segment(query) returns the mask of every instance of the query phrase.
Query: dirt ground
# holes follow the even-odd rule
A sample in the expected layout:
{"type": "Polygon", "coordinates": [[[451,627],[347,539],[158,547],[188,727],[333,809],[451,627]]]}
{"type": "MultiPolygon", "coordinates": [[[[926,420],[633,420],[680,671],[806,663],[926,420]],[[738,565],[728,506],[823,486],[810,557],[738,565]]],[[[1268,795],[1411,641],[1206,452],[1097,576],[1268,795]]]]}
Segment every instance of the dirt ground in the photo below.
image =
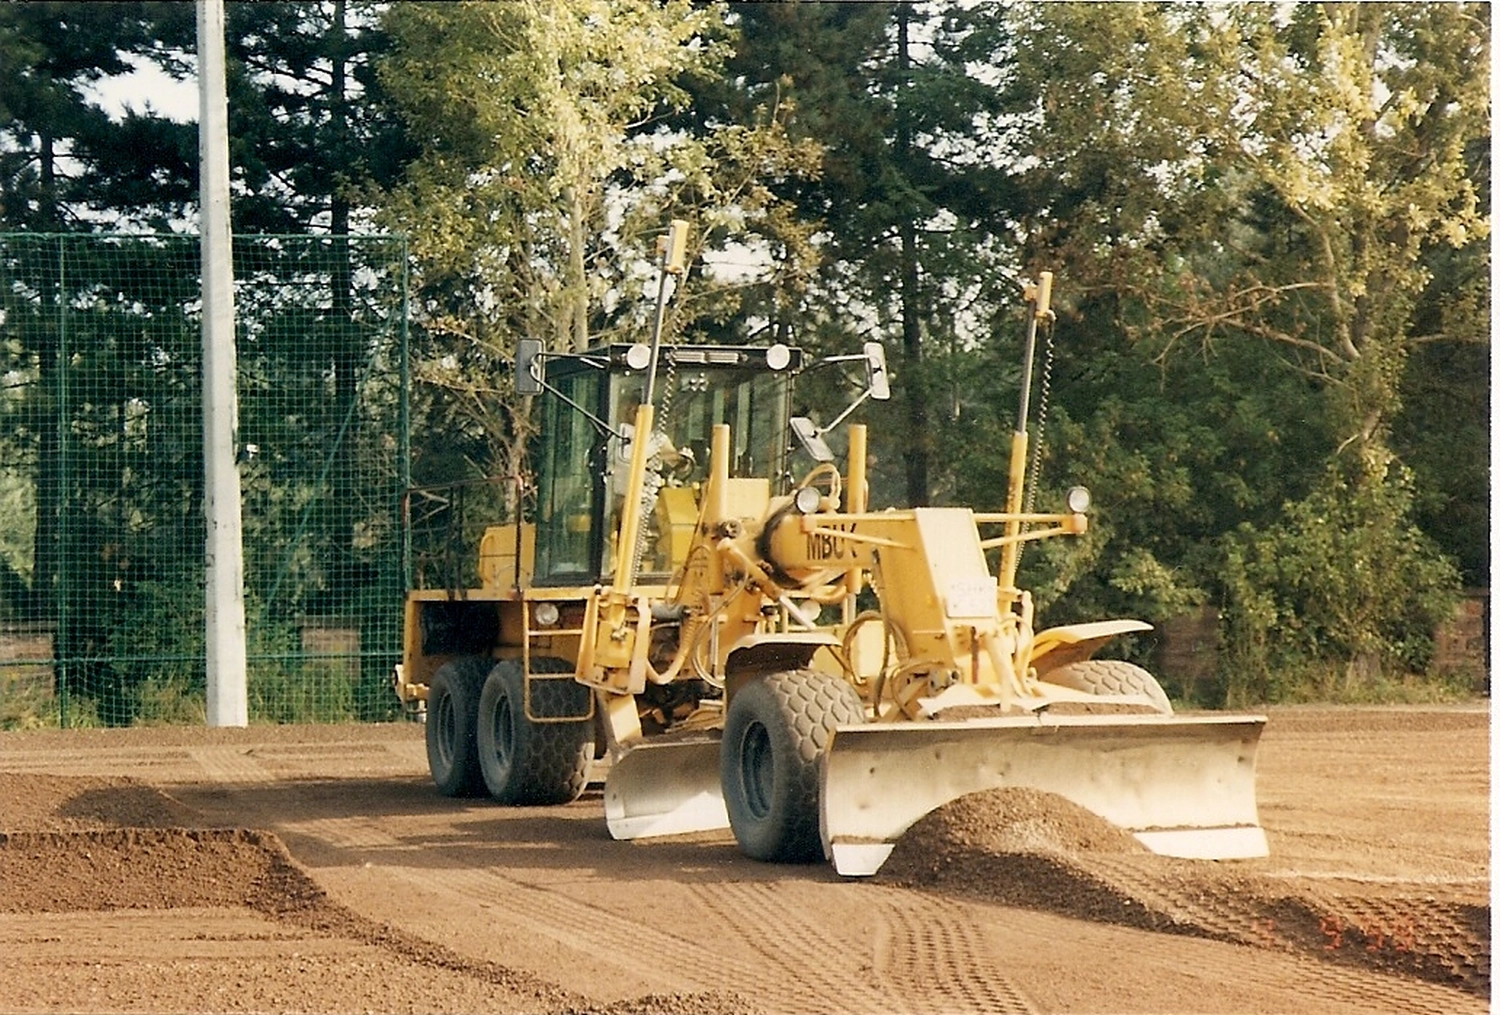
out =
{"type": "Polygon", "coordinates": [[[1219,863],[1170,860],[1140,851],[1129,837],[1052,796],[1004,790],[955,801],[913,827],[875,880],[843,880],[825,866],[770,866],[742,858],[727,833],[625,843],[608,839],[597,785],[570,807],[519,809],[439,798],[428,781],[420,725],[39,731],[0,734],[0,1010],[20,1012],[402,1012],[992,1013],[1487,1012],[1490,993],[1489,709],[1484,704],[1443,708],[1273,709],[1259,755],[1259,803],[1273,853],[1265,860],[1219,863]]]}

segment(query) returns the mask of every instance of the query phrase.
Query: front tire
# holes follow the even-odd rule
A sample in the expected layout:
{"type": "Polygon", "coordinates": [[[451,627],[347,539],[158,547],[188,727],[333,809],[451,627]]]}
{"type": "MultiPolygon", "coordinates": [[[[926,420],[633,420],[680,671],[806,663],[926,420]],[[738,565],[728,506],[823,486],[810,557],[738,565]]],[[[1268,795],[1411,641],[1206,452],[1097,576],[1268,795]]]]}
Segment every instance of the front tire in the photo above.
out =
{"type": "Polygon", "coordinates": [[[753,681],[736,693],[728,708],[721,751],[721,785],[731,827],[743,853],[756,860],[790,863],[811,862],[823,857],[819,826],[819,763],[830,742],[835,726],[864,722],[863,702],[844,679],[810,669],[771,674],[753,681]]]}
{"type": "Polygon", "coordinates": [[[1042,675],[1044,681],[1107,698],[1124,695],[1142,695],[1160,712],[1167,715],[1173,714],[1173,708],[1169,699],[1154,676],[1140,666],[1120,660],[1089,659],[1063,666],[1042,675]]]}
{"type": "Polygon", "coordinates": [[[442,795],[452,797],[474,796],[483,792],[484,786],[476,749],[476,716],[482,686],[493,661],[488,657],[468,657],[449,661],[438,669],[429,684],[425,735],[429,769],[435,785],[442,795]]]}
{"type": "MultiPolygon", "coordinates": [[[[486,679],[478,702],[477,753],[484,786],[498,803],[514,805],[546,805],[570,803],[582,794],[593,752],[593,721],[586,717],[589,706],[589,689],[571,680],[553,679],[531,681],[531,713],[541,718],[580,716],[576,720],[535,722],[527,718],[525,699],[525,675],[519,660],[503,660],[495,665],[486,679]]],[[[571,674],[573,667],[561,659],[537,658],[531,661],[534,674],[571,674]]]]}

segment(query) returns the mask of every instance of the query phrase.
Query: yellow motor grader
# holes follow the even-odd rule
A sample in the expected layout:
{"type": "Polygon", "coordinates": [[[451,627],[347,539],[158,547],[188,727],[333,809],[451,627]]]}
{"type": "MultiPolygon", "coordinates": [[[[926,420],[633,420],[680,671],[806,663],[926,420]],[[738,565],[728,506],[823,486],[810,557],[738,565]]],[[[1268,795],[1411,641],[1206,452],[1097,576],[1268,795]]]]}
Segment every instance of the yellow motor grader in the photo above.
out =
{"type": "MultiPolygon", "coordinates": [[[[484,531],[475,588],[419,588],[408,595],[398,694],[425,714],[429,769],[440,792],[522,804],[564,803],[579,797],[593,762],[608,759],[604,798],[608,829],[618,839],[730,827],[744,853],[767,862],[830,859],[842,875],[871,874],[914,820],[962,794],[999,787],[1028,787],[1058,794],[1124,827],[1157,853],[1200,858],[1260,857],[1268,850],[1256,811],[1254,765],[1263,716],[1176,715],[1157,681],[1143,668],[1093,655],[1120,634],[1150,629],[1138,620],[1113,620],[1035,630],[1032,597],[1015,583],[1023,543],[1086,531],[1089,494],[1074,487],[1057,513],[1023,512],[1028,410],[1025,393],[1013,437],[1007,502],[998,513],[948,507],[871,510],[864,426],[844,427],[842,468],[826,439],[864,400],[890,397],[882,347],[814,363],[791,346],[661,345],[660,324],[666,277],[680,270],[680,227],[673,223],[652,342],[557,355],[523,342],[517,358],[519,390],[543,395],[534,514],[484,531]],[[825,427],[790,413],[793,378],[823,365],[864,374],[862,391],[825,427]]],[[[1028,288],[1023,393],[1029,386],[1037,323],[1049,315],[1051,277],[1028,288]]]]}

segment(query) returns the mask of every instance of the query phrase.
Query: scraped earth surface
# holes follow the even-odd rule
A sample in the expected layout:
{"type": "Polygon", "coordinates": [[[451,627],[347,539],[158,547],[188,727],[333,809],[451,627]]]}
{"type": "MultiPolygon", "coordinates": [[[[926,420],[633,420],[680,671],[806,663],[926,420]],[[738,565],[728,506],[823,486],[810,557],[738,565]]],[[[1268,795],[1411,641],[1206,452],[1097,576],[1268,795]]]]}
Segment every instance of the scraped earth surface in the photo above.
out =
{"type": "Polygon", "coordinates": [[[1264,860],[1215,863],[1158,858],[1100,819],[1056,797],[1023,790],[997,790],[956,800],[913,826],[876,879],[845,881],[824,866],[768,866],[741,857],[727,832],[623,843],[607,838],[598,786],[567,808],[514,808],[438,797],[428,780],[420,725],[12,732],[0,734],[0,1010],[26,1012],[639,1012],[770,1013],[1249,1012],[1481,1012],[1490,1009],[1489,713],[1486,704],[1438,708],[1273,709],[1259,752],[1259,803],[1272,854],[1264,860]]]}

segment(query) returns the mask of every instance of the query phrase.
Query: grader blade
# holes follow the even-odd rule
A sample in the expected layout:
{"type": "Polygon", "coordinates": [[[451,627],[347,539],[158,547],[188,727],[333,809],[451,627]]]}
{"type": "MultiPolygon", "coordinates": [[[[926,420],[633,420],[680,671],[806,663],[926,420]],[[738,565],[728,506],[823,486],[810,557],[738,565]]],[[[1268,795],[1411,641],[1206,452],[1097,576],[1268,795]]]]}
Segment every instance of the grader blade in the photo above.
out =
{"type": "Polygon", "coordinates": [[[603,789],[607,828],[614,839],[631,839],[712,830],[730,827],[720,785],[719,752],[721,743],[715,738],[635,745],[613,761],[603,789]]]}
{"type": "Polygon", "coordinates": [[[1051,717],[1045,715],[946,722],[838,726],[823,762],[820,819],[824,850],[841,875],[875,874],[903,832],[925,814],[962,795],[994,788],[1025,787],[1057,794],[1126,829],[1153,852],[1176,857],[1224,859],[1266,856],[1269,849],[1256,812],[1255,757],[1265,720],[1264,716],[1230,716],[1084,715],[1051,717]]]}

